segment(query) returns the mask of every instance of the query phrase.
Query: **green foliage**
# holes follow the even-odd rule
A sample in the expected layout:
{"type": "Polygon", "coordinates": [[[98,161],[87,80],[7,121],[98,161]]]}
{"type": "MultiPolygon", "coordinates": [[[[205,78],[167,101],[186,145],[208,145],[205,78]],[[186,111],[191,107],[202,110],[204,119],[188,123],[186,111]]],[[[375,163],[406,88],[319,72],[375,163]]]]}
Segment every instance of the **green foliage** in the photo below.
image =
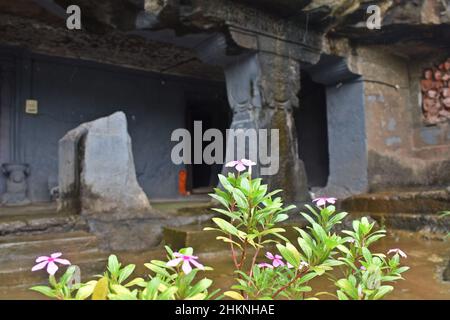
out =
{"type": "Polygon", "coordinates": [[[391,286],[383,284],[385,283],[391,283],[404,278],[400,275],[410,268],[400,266],[400,258],[399,254],[395,254],[392,258],[388,258],[383,254],[374,254],[370,251],[369,247],[378,240],[386,235],[384,230],[373,231],[375,222],[370,223],[366,217],[361,219],[353,221],[353,230],[350,231],[346,230],[342,232],[350,237],[345,238],[347,246],[338,246],[343,255],[338,259],[344,263],[342,270],[345,278],[339,279],[335,283],[338,288],[337,297],[342,300],[354,299],[355,300],[377,300],[382,298],[395,289],[391,286]]]}
{"type": "MultiPolygon", "coordinates": [[[[345,212],[336,212],[335,206],[325,206],[314,208],[306,204],[309,213],[301,212],[302,217],[310,224],[305,228],[294,228],[299,234],[295,245],[281,235],[285,230],[276,225],[288,218],[287,211],[292,210],[293,206],[283,209],[281,197],[273,198],[280,190],[268,194],[267,185],[262,185],[260,179],[252,179],[249,173],[238,175],[218,176],[223,189],[215,189],[215,193],[210,195],[225,208],[213,209],[224,215],[226,219],[216,218],[212,219],[218,228],[212,229],[224,233],[218,239],[230,244],[231,254],[236,270],[237,279],[232,291],[226,291],[224,295],[237,300],[248,299],[307,299],[307,293],[312,291],[309,282],[315,278],[325,276],[332,279],[338,289],[337,299],[381,299],[394,288],[384,284],[402,279],[401,273],[408,271],[408,267],[400,267],[399,254],[388,260],[383,254],[373,254],[368,247],[386,235],[384,230],[374,230],[375,223],[370,223],[366,217],[352,222],[353,230],[336,234],[336,227],[349,215],[345,212]],[[275,257],[273,265],[266,264],[256,265],[256,259],[261,249],[266,248],[273,243],[285,262],[275,257]],[[253,258],[248,271],[243,270],[243,263],[246,257],[248,243],[254,250],[253,258]],[[337,270],[345,277],[339,280],[334,277],[337,270]]],[[[313,296],[308,299],[317,298],[313,296]]]]}
{"type": "Polygon", "coordinates": [[[80,288],[80,284],[71,285],[72,279],[76,271],[77,266],[70,266],[61,277],[58,282],[53,274],[49,276],[49,286],[35,286],[29,289],[38,292],[50,298],[53,298],[61,300],[72,300],[77,299],[76,295],[76,291],[80,288]]]}
{"type": "MultiPolygon", "coordinates": [[[[222,234],[216,238],[229,244],[237,281],[230,289],[219,296],[219,290],[212,290],[213,280],[198,277],[200,272],[213,270],[198,263],[192,248],[184,248],[175,253],[167,246],[167,261],[153,260],[144,265],[151,272],[143,278],[130,278],[136,269],[134,264],[123,266],[114,254],[109,257],[106,271],[95,280],[72,285],[73,276],[76,270],[74,266],[69,267],[57,283],[55,276],[49,276],[50,286],[38,286],[31,289],[52,298],[62,299],[127,300],[199,300],[220,299],[224,296],[237,300],[254,299],[284,299],[295,300],[314,299],[323,294],[333,295],[340,300],[379,300],[394,290],[393,283],[404,278],[402,274],[410,268],[401,265],[400,257],[407,257],[400,249],[390,249],[391,257],[370,251],[371,246],[386,235],[386,230],[378,229],[366,217],[353,221],[351,230],[338,231],[337,227],[347,216],[347,212],[337,212],[335,206],[306,206],[307,212],[300,213],[307,223],[305,228],[293,227],[299,234],[293,244],[282,235],[286,230],[278,225],[289,218],[287,213],[296,206],[283,207],[282,198],[276,196],[281,190],[270,192],[260,179],[252,179],[250,171],[242,174],[218,175],[222,188],[209,195],[220,203],[222,208],[212,209],[221,215],[212,219],[216,228],[205,228],[222,234]],[[336,295],[329,293],[313,293],[314,278],[325,277],[331,280],[336,287],[336,295]],[[266,254],[271,263],[257,264],[257,260],[262,249],[276,249],[279,254],[266,254]]],[[[335,201],[327,198],[325,203],[335,201]]],[[[447,211],[444,216],[450,215],[447,211]]]]}
{"type": "MultiPolygon", "coordinates": [[[[143,278],[136,278],[128,282],[127,281],[135,270],[135,265],[131,264],[123,267],[115,255],[111,255],[108,260],[107,268],[103,275],[99,276],[99,280],[92,280],[86,283],[81,283],[71,286],[69,284],[75,271],[75,266],[70,266],[57,283],[54,276],[49,277],[50,287],[44,286],[37,286],[30,289],[52,298],[63,300],[84,300],[90,297],[94,300],[200,300],[211,299],[218,295],[219,289],[212,292],[208,291],[212,284],[212,280],[205,278],[198,281],[196,279],[197,273],[201,270],[193,269],[189,274],[185,274],[178,268],[167,267],[167,262],[154,260],[144,265],[152,272],[148,276],[147,280],[143,278]]],[[[166,247],[168,260],[175,259],[172,250],[168,247],[166,247]]],[[[180,253],[192,255],[193,251],[191,247],[179,251],[180,253]]],[[[205,266],[204,271],[213,270],[205,266]]]]}

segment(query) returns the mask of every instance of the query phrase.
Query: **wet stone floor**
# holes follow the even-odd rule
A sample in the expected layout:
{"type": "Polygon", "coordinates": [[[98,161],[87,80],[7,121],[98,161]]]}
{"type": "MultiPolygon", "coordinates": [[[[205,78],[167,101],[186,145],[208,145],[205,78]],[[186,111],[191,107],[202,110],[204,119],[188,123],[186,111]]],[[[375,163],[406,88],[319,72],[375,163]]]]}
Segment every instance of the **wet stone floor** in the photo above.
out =
{"type": "MultiPolygon", "coordinates": [[[[392,248],[400,248],[408,254],[405,264],[412,268],[405,275],[405,280],[398,283],[394,292],[386,298],[395,300],[416,299],[450,299],[450,283],[442,281],[442,272],[450,257],[450,241],[432,240],[426,240],[417,234],[400,231],[395,231],[373,247],[374,251],[383,253],[392,248]]],[[[215,280],[215,288],[228,290],[233,283],[232,264],[228,252],[217,252],[211,253],[199,254],[201,262],[215,269],[204,275],[215,280]]],[[[117,254],[121,261],[127,263],[133,263],[137,265],[135,276],[144,275],[146,270],[143,264],[153,259],[160,259],[164,257],[164,251],[159,249],[138,254],[124,253],[117,254]]],[[[10,288],[0,292],[0,299],[42,299],[43,297],[24,288],[10,288]]],[[[310,283],[315,292],[327,291],[334,293],[334,287],[327,279],[310,283]]],[[[331,299],[322,295],[320,299],[331,299]]]]}

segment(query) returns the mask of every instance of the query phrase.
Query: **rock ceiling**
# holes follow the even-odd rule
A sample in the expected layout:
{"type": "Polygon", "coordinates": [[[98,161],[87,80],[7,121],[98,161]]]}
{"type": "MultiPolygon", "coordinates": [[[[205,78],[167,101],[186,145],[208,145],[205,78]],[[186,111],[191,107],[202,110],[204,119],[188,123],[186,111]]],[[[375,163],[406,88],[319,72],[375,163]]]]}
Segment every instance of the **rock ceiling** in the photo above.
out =
{"type": "Polygon", "coordinates": [[[320,35],[326,34],[330,37],[345,37],[356,43],[384,45],[403,54],[411,54],[411,46],[417,48],[417,54],[425,54],[435,49],[448,49],[450,41],[450,1],[444,0],[255,0],[108,0],[101,1],[82,0],[0,0],[0,37],[2,44],[23,46],[38,52],[93,60],[161,72],[220,80],[224,77],[221,69],[203,64],[196,57],[193,47],[214,33],[223,32],[231,17],[238,14],[243,25],[252,23],[255,28],[268,29],[273,28],[275,34],[294,33],[296,29],[313,31],[320,35]],[[83,20],[83,32],[71,32],[65,28],[65,8],[71,4],[78,4],[82,8],[83,20]],[[380,6],[383,18],[383,29],[370,32],[365,25],[367,5],[375,3],[380,6]]]}

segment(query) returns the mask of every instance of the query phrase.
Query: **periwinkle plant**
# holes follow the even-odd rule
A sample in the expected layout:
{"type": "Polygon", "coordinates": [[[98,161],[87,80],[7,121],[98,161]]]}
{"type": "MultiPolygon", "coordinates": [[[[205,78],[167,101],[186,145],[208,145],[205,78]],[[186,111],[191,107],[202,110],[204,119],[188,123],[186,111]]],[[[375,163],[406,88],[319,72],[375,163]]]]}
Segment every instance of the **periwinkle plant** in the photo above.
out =
{"type": "Polygon", "coordinates": [[[369,248],[385,235],[386,230],[375,230],[375,223],[370,223],[366,217],[352,222],[352,229],[338,232],[336,226],[342,223],[348,213],[336,211],[335,198],[319,198],[314,200],[315,207],[306,205],[308,211],[300,213],[308,224],[306,228],[293,227],[299,235],[293,244],[283,235],[286,230],[279,225],[288,219],[295,206],[284,207],[282,198],[276,195],[282,190],[270,191],[260,178],[252,178],[251,169],[254,163],[247,159],[228,163],[226,167],[234,167],[237,172],[219,176],[221,188],[216,188],[210,196],[220,203],[222,207],[212,209],[223,217],[212,218],[216,228],[204,228],[220,233],[217,239],[228,244],[236,276],[236,284],[219,296],[220,289],[210,292],[213,281],[207,278],[197,279],[199,274],[213,270],[201,263],[191,248],[184,248],[175,253],[166,245],[167,261],[154,260],[144,265],[151,271],[146,277],[129,280],[135,269],[134,265],[122,266],[114,254],[109,257],[107,270],[95,280],[84,283],[71,284],[76,269],[71,265],[58,282],[56,278],[54,262],[66,264],[70,262],[59,258],[60,254],[48,257],[40,257],[35,270],[47,267],[50,285],[31,288],[51,298],[64,299],[157,300],[197,300],[220,299],[224,296],[237,300],[272,299],[285,299],[294,300],[315,299],[326,294],[341,300],[374,300],[383,298],[395,288],[391,285],[399,280],[409,268],[401,265],[401,259],[406,259],[406,254],[399,249],[389,250],[387,254],[373,253],[369,248]],[[314,279],[320,277],[330,278],[336,287],[336,293],[313,292],[314,279]],[[265,260],[259,260],[261,253],[265,253],[265,260]]]}
{"type": "Polygon", "coordinates": [[[341,223],[348,214],[344,212],[337,212],[334,205],[337,199],[333,198],[318,198],[314,200],[316,207],[306,205],[308,213],[300,212],[309,225],[305,229],[294,227],[298,234],[297,243],[293,244],[281,234],[286,231],[278,225],[289,218],[286,212],[294,210],[294,205],[284,208],[281,197],[275,197],[281,190],[270,192],[260,179],[251,179],[251,162],[244,159],[238,162],[231,163],[226,166],[236,166],[237,174],[229,173],[227,177],[220,175],[219,179],[223,189],[217,188],[211,196],[224,207],[214,210],[229,219],[213,218],[218,228],[213,229],[224,234],[217,238],[230,244],[231,256],[236,270],[237,284],[232,287],[233,291],[224,292],[226,296],[236,299],[290,299],[294,300],[317,299],[317,295],[308,297],[307,293],[312,292],[310,281],[317,277],[327,276],[333,280],[338,289],[335,296],[339,299],[380,299],[393,290],[392,286],[383,285],[387,282],[392,282],[402,279],[401,274],[409,269],[400,265],[400,255],[397,251],[391,259],[382,254],[372,254],[368,247],[386,235],[384,230],[373,231],[375,223],[369,223],[367,218],[353,221],[353,231],[342,231],[339,236],[335,231],[337,225],[341,223]],[[267,253],[266,256],[271,262],[256,263],[261,250],[274,244],[280,254],[267,253]],[[244,264],[249,246],[253,249],[248,269],[244,271],[244,264]],[[345,279],[336,279],[336,271],[340,272],[345,279]]]}

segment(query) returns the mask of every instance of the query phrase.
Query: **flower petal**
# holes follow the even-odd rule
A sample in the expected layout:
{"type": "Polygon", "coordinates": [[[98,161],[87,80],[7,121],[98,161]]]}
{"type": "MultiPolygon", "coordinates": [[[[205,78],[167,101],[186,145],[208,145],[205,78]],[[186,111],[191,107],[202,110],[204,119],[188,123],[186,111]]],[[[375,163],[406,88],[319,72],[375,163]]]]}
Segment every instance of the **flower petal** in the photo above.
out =
{"type": "Polygon", "coordinates": [[[241,172],[246,170],[246,168],[242,163],[238,163],[235,168],[237,171],[241,172]]]}
{"type": "Polygon", "coordinates": [[[192,268],[188,260],[185,260],[183,263],[182,268],[183,272],[187,275],[188,274],[192,271],[192,268]]]}
{"type": "Polygon", "coordinates": [[[54,261],[64,265],[71,265],[70,261],[66,259],[55,259],[54,261]]]}
{"type": "Polygon", "coordinates": [[[45,261],[38,264],[34,266],[34,267],[30,270],[34,272],[35,271],[43,269],[47,265],[48,261],[46,259],[45,261]]]}
{"type": "Polygon", "coordinates": [[[278,259],[274,259],[273,262],[273,266],[275,267],[284,266],[284,262],[278,259]]]}
{"type": "Polygon", "coordinates": [[[53,262],[49,262],[47,266],[47,271],[50,275],[54,275],[58,269],[58,266],[52,261],[53,262]]]}
{"type": "Polygon", "coordinates": [[[49,259],[49,257],[45,256],[41,256],[36,259],[36,263],[38,263],[44,261],[48,261],[49,259]]]}
{"type": "Polygon", "coordinates": [[[63,255],[62,254],[61,252],[60,252],[56,253],[51,254],[51,258],[58,258],[63,255]]]}
{"type": "Polygon", "coordinates": [[[250,160],[246,159],[242,159],[240,162],[244,165],[248,167],[253,166],[257,165],[256,164],[256,163],[250,160]]]}
{"type": "Polygon", "coordinates": [[[204,265],[203,265],[198,262],[194,260],[190,260],[190,264],[191,263],[196,267],[201,270],[204,270],[204,265]]]}
{"type": "Polygon", "coordinates": [[[170,267],[174,267],[180,264],[183,260],[182,258],[178,258],[168,261],[166,265],[170,267]]]}
{"type": "Polygon", "coordinates": [[[240,163],[237,161],[231,161],[229,162],[224,166],[229,167],[234,167],[240,163]]]}
{"type": "Polygon", "coordinates": [[[337,198],[327,198],[326,201],[331,204],[335,204],[337,200],[337,198]]]}
{"type": "Polygon", "coordinates": [[[273,260],[274,258],[273,254],[269,252],[267,252],[266,255],[267,258],[273,260]]]}
{"type": "Polygon", "coordinates": [[[322,206],[326,205],[326,203],[325,199],[321,198],[319,200],[318,198],[316,205],[318,206],[322,206]]]}

